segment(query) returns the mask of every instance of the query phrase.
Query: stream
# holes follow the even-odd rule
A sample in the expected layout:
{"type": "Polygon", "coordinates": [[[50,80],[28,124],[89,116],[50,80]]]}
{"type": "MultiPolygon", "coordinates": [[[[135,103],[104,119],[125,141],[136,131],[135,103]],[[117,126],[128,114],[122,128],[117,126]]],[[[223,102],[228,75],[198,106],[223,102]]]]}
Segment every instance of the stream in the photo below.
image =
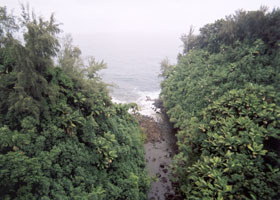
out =
{"type": "Polygon", "coordinates": [[[149,191],[148,196],[148,200],[168,200],[177,199],[169,177],[169,166],[175,153],[177,149],[176,142],[176,137],[174,133],[173,129],[169,122],[168,118],[165,114],[160,111],[161,106],[157,105],[160,103],[154,103],[155,107],[154,108],[155,113],[151,116],[147,116],[143,115],[139,116],[138,120],[140,125],[143,130],[147,135],[145,145],[145,155],[146,165],[150,176],[155,178],[151,185],[150,193],[149,191]]]}

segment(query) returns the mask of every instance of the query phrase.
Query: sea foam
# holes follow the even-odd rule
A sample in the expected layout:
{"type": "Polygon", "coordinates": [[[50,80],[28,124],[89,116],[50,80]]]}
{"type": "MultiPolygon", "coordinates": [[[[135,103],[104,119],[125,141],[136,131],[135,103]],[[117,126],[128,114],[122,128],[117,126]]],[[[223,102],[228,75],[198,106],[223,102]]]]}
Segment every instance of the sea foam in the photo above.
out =
{"type": "Polygon", "coordinates": [[[158,120],[158,116],[160,112],[160,109],[154,106],[155,101],[159,98],[160,91],[151,92],[139,91],[138,90],[137,95],[135,95],[135,100],[125,101],[117,99],[119,98],[113,97],[112,96],[112,101],[115,103],[119,104],[130,103],[135,103],[137,104],[139,109],[138,112],[142,115],[148,116],[154,118],[152,119],[158,120]]]}

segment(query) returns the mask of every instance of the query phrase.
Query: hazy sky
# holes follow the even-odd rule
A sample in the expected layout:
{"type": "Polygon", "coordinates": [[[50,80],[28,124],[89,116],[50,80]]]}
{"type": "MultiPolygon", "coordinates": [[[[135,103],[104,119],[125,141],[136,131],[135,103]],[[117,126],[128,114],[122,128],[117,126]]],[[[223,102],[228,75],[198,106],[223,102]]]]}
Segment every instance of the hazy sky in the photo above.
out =
{"type": "Polygon", "coordinates": [[[75,34],[80,33],[80,34],[103,33],[105,32],[110,33],[129,33],[133,32],[144,33],[164,33],[181,34],[187,31],[192,24],[197,30],[207,23],[213,22],[217,19],[222,18],[227,15],[234,13],[237,9],[254,10],[258,9],[262,5],[266,5],[271,9],[280,6],[280,0],[31,0],[27,1],[23,0],[1,0],[0,6],[6,5],[9,10],[14,9],[14,13],[18,13],[20,9],[19,2],[24,3],[29,2],[30,6],[38,14],[48,17],[51,13],[55,13],[56,19],[63,24],[62,28],[65,32],[75,34]]]}

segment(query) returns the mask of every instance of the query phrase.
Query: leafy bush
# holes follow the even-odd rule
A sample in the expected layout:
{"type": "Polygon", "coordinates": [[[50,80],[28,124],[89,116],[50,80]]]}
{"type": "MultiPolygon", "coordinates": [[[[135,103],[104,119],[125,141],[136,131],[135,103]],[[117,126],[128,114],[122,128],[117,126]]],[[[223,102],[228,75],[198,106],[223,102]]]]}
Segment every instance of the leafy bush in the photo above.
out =
{"type": "Polygon", "coordinates": [[[256,84],[267,85],[272,85],[279,91],[280,73],[280,68],[279,51],[276,49],[274,54],[270,55],[266,54],[267,48],[261,40],[257,40],[252,45],[244,44],[240,44],[233,49],[232,47],[225,47],[222,52],[215,54],[211,54],[204,50],[193,50],[183,57],[179,59],[178,63],[175,68],[171,68],[167,77],[162,83],[162,91],[161,96],[164,101],[164,105],[167,109],[171,121],[174,122],[176,127],[184,126],[189,119],[194,116],[209,104],[216,100],[223,94],[232,89],[241,89],[249,82],[256,84]]]}
{"type": "Polygon", "coordinates": [[[273,199],[279,195],[280,161],[279,153],[280,137],[279,131],[280,127],[280,107],[275,103],[279,102],[279,95],[271,88],[267,88],[254,86],[250,86],[242,90],[232,90],[207,107],[201,114],[202,121],[193,119],[194,123],[187,130],[183,130],[178,133],[180,153],[175,159],[174,172],[183,186],[181,188],[188,199],[200,199],[204,198],[217,199],[273,199]],[[193,156],[197,156],[195,160],[193,156]]]}
{"type": "Polygon", "coordinates": [[[193,30],[182,37],[184,44],[184,53],[178,55],[178,65],[168,67],[166,62],[163,62],[162,73],[164,79],[161,84],[161,97],[171,121],[178,130],[178,138],[179,154],[175,157],[172,169],[174,181],[179,183],[179,190],[186,199],[274,199],[279,197],[279,171],[280,167],[279,160],[280,156],[279,141],[280,137],[279,126],[279,107],[280,103],[279,94],[280,71],[279,38],[280,10],[276,9],[269,13],[263,8],[259,11],[239,11],[235,14],[207,25],[200,29],[200,35],[193,35],[193,30]]]}
{"type": "Polygon", "coordinates": [[[92,58],[86,66],[81,62],[79,49],[68,44],[68,49],[62,49],[59,60],[58,67],[54,67],[52,59],[57,53],[59,44],[56,35],[60,31],[52,16],[49,21],[32,17],[24,10],[22,18],[25,44],[13,38],[13,32],[18,31],[18,27],[6,27],[8,20],[17,24],[15,17],[8,15],[5,8],[0,8],[0,15],[0,84],[0,199],[134,199],[146,199],[148,184],[145,167],[143,143],[139,126],[133,116],[128,113],[129,105],[117,105],[112,103],[105,85],[98,76],[97,70],[104,68],[104,62],[98,63],[92,58]]]}

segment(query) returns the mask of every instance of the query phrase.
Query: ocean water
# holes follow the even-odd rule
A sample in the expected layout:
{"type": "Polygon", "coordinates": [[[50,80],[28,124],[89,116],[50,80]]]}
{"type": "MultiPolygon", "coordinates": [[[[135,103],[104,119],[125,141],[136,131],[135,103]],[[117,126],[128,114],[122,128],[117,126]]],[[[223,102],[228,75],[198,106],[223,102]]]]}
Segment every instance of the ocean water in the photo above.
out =
{"type": "Polygon", "coordinates": [[[107,65],[107,69],[103,70],[99,73],[105,83],[111,84],[110,89],[110,93],[114,102],[119,103],[125,103],[134,102],[138,104],[142,114],[149,115],[153,112],[153,99],[158,98],[160,91],[160,83],[161,79],[159,78],[160,68],[160,62],[167,57],[172,64],[176,63],[176,59],[178,54],[181,50],[180,34],[155,33],[151,34],[129,33],[100,33],[92,35],[74,35],[75,42],[78,44],[85,56],[94,56],[98,61],[103,60],[107,65]]]}

